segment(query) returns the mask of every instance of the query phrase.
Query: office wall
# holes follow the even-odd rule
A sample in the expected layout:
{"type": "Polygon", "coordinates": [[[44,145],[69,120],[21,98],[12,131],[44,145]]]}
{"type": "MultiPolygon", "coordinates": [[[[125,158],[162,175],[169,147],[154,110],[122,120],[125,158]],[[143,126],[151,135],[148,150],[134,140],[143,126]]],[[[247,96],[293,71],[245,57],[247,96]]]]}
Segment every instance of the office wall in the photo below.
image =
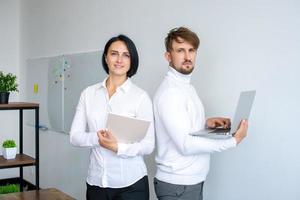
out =
{"type": "MultiPolygon", "coordinates": [[[[0,71],[4,71],[6,73],[12,73],[18,76],[18,82],[20,81],[19,70],[19,23],[19,0],[14,0],[8,1],[4,0],[0,0],[0,71]]],[[[0,140],[1,148],[3,141],[9,138],[14,138],[18,143],[18,126],[13,125],[18,123],[18,112],[14,111],[0,111],[0,140]],[[10,121],[12,123],[6,123],[10,121]]],[[[14,175],[18,171],[14,169],[6,169],[4,170],[0,170],[0,179],[10,177],[14,175]]],[[[19,96],[17,92],[10,93],[10,101],[17,101],[19,96]]],[[[0,154],[2,156],[2,151],[1,149],[0,154]]]]}
{"type": "MultiPolygon", "coordinates": [[[[57,0],[23,0],[21,4],[21,73],[25,66],[25,59],[30,58],[99,50],[110,37],[119,33],[124,33],[133,38],[139,50],[141,61],[140,69],[134,81],[152,95],[167,70],[167,63],[163,57],[164,49],[163,40],[169,29],[182,25],[189,27],[199,34],[201,41],[196,69],[192,80],[205,106],[208,116],[221,115],[232,116],[239,91],[247,89],[257,89],[257,94],[250,121],[249,136],[238,148],[212,156],[211,170],[205,185],[205,199],[217,200],[284,199],[296,200],[300,198],[300,192],[296,187],[300,174],[299,150],[298,145],[300,137],[299,131],[294,129],[297,125],[300,112],[299,107],[296,103],[300,101],[300,94],[296,87],[299,83],[298,74],[300,61],[298,55],[300,48],[299,32],[300,18],[300,5],[298,1],[255,1],[203,1],[179,1],[175,0],[155,1],[119,1],[115,0],[107,1],[89,0],[85,1],[57,0]]],[[[86,149],[75,148],[70,145],[68,136],[52,132],[42,133],[40,138],[41,156],[41,187],[56,187],[72,195],[78,199],[84,199],[85,186],[84,182],[89,154],[86,149]]],[[[149,156],[147,160],[151,179],[155,171],[153,156],[149,156]]],[[[30,131],[28,129],[26,145],[29,150],[32,143],[30,131]]],[[[34,177],[30,169],[26,172],[29,178],[34,177]]],[[[151,183],[151,199],[155,199],[151,183]]]]}

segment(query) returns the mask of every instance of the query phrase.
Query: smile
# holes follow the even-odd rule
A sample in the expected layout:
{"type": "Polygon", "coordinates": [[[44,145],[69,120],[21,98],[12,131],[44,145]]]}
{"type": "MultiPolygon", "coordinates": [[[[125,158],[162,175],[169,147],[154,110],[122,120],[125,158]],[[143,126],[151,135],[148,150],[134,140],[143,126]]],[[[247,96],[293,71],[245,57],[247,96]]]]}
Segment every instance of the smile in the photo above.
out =
{"type": "Polygon", "coordinates": [[[123,66],[121,65],[114,65],[115,68],[123,68],[123,66]]]}

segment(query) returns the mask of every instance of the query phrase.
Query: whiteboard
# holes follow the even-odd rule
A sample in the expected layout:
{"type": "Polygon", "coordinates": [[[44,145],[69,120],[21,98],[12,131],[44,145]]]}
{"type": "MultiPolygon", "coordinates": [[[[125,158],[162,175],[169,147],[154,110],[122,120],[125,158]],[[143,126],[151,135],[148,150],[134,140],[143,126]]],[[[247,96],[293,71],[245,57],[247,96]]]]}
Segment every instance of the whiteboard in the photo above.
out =
{"type": "MultiPolygon", "coordinates": [[[[26,81],[26,100],[32,102],[40,103],[40,124],[42,129],[47,130],[51,130],[56,132],[69,133],[80,95],[83,89],[90,85],[92,85],[103,80],[106,76],[106,74],[102,67],[101,59],[102,55],[102,50],[93,52],[74,54],[43,58],[31,59],[27,60],[26,81]]],[[[31,117],[26,117],[27,124],[32,126],[34,124],[31,117]]]]}
{"type": "Polygon", "coordinates": [[[103,80],[106,76],[106,73],[102,67],[101,59],[102,55],[102,50],[101,52],[97,52],[85,53],[65,56],[65,66],[64,97],[63,101],[64,109],[64,131],[69,132],[79,98],[82,91],[88,86],[96,83],[103,80]]]}

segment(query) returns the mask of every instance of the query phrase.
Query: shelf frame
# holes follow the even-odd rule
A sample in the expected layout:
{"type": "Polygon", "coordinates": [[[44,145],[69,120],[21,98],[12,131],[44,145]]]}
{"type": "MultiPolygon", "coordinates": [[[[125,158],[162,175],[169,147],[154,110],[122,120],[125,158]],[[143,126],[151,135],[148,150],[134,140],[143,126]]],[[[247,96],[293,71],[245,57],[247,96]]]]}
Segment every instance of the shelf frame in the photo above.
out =
{"type": "Polygon", "coordinates": [[[0,158],[0,169],[8,168],[19,167],[20,184],[20,188],[22,192],[23,190],[24,181],[23,176],[23,167],[28,166],[35,166],[35,182],[36,190],[39,190],[39,104],[35,103],[23,102],[11,102],[7,104],[0,104],[0,110],[19,110],[19,153],[16,158],[17,159],[9,160],[5,160],[2,155],[0,158]],[[23,154],[23,110],[34,110],[35,112],[35,158],[33,158],[25,154],[23,154]]]}

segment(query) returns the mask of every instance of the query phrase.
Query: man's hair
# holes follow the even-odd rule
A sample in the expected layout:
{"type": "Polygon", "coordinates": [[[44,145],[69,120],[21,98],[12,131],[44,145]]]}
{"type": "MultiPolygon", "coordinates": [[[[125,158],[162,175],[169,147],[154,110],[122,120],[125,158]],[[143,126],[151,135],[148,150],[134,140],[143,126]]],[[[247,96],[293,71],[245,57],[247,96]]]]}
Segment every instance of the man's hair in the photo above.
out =
{"type": "Polygon", "coordinates": [[[130,55],[130,68],[128,72],[127,73],[127,77],[131,77],[131,76],[135,75],[138,69],[139,62],[139,58],[137,50],[135,45],[132,40],[128,37],[124,35],[119,35],[117,36],[112,38],[106,43],[102,57],[102,63],[103,67],[107,74],[109,74],[109,69],[105,59],[109,48],[113,42],[120,41],[124,42],[127,47],[128,50],[130,55]]]}
{"type": "Polygon", "coordinates": [[[172,43],[174,40],[179,43],[183,43],[182,42],[180,39],[180,38],[189,43],[197,50],[199,46],[200,42],[200,41],[196,33],[192,32],[192,31],[185,27],[179,27],[177,28],[171,29],[166,38],[165,39],[165,43],[166,51],[169,52],[172,50],[172,43]]]}

